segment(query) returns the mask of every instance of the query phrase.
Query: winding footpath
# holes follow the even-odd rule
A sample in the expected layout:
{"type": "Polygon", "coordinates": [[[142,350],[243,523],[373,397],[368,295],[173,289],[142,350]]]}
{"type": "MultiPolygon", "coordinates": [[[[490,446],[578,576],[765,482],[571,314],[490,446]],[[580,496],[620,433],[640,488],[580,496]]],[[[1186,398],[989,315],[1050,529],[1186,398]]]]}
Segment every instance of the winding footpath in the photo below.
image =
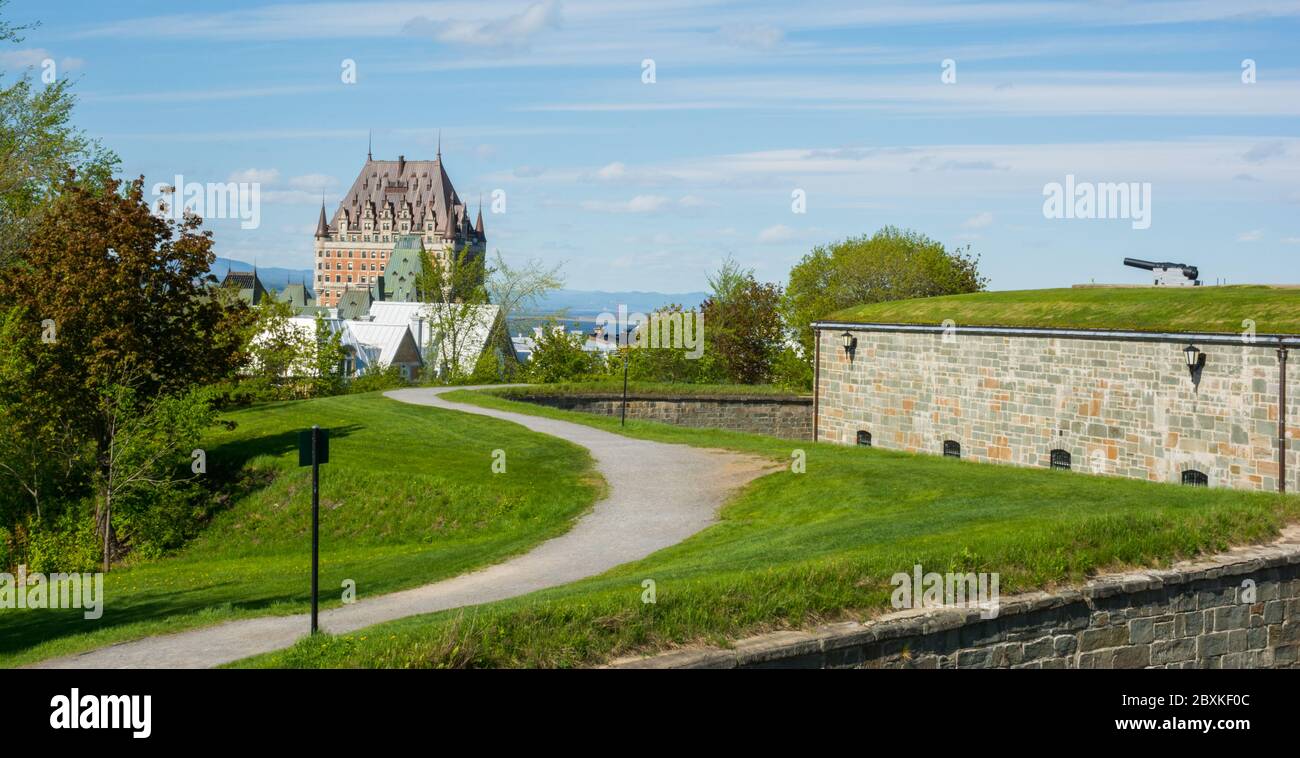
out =
{"type": "MultiPolygon", "coordinates": [[[[364,599],[319,614],[321,629],[338,635],[403,617],[501,600],[592,576],[674,544],[714,523],[717,510],[730,492],[774,468],[767,460],[737,453],[633,439],[580,424],[446,401],[438,395],[458,388],[414,388],[389,391],[386,396],[399,401],[503,419],[590,449],[598,470],[608,484],[608,493],[567,532],[511,559],[456,577],[411,589],[364,599]]],[[[34,664],[39,668],[198,668],[214,666],[293,645],[309,625],[308,614],[247,619],[129,642],[34,664]]]]}

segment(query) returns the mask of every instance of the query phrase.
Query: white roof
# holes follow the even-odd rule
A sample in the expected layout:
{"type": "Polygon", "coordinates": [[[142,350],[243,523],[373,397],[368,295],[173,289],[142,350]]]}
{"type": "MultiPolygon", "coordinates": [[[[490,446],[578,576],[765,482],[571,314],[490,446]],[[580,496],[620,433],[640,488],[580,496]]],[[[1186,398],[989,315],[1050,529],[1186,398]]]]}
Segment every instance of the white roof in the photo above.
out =
{"type": "Polygon", "coordinates": [[[409,330],[405,324],[382,324],[369,322],[349,320],[343,322],[346,331],[344,339],[345,344],[351,344],[360,352],[365,354],[365,362],[367,366],[379,363],[389,366],[393,365],[398,351],[409,330]],[[347,333],[352,337],[349,341],[347,333]]]}
{"type": "MultiPolygon", "coordinates": [[[[453,306],[437,303],[377,301],[371,303],[369,324],[400,324],[406,326],[417,339],[421,355],[428,362],[429,342],[437,330],[440,319],[435,314],[445,319],[453,306]]],[[[453,352],[459,353],[460,370],[467,373],[472,371],[479,357],[484,350],[500,311],[499,306],[490,304],[471,307],[463,333],[456,335],[460,348],[455,351],[446,343],[439,345],[439,356],[446,361],[453,352]]]]}

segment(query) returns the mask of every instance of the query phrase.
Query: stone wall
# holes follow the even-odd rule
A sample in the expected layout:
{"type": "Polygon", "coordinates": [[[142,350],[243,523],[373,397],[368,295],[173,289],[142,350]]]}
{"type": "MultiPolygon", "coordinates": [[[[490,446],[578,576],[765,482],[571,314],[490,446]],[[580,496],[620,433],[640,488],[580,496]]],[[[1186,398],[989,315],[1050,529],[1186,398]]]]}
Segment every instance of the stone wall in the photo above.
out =
{"type": "MultiPolygon", "coordinates": [[[[945,441],[958,442],[962,459],[1048,467],[1052,450],[1068,452],[1073,470],[1175,483],[1190,469],[1207,475],[1208,485],[1270,491],[1278,489],[1277,435],[1279,372],[1275,346],[1198,343],[1206,359],[1194,382],[1185,362],[1183,341],[1155,342],[1100,338],[1025,336],[954,332],[911,332],[850,328],[859,341],[851,358],[841,347],[841,330],[820,329],[818,440],[855,444],[859,431],[870,432],[872,445],[905,451],[942,453],[945,441]]],[[[1292,361],[1288,377],[1288,437],[1300,416],[1300,361],[1292,361]]],[[[1287,460],[1288,490],[1297,488],[1300,455],[1290,443],[1287,460]]]]}
{"type": "MultiPolygon", "coordinates": [[[[783,438],[808,440],[812,439],[812,398],[799,396],[737,395],[677,396],[673,397],[629,395],[626,414],[629,419],[641,419],[688,427],[725,429],[769,435],[783,438]]],[[[618,417],[622,406],[621,395],[589,394],[565,396],[510,394],[510,398],[557,408],[618,417]]]]}
{"type": "Polygon", "coordinates": [[[1300,668],[1300,530],[1292,526],[1279,544],[1239,549],[1209,560],[1177,565],[1170,569],[1126,573],[1100,578],[1079,588],[1003,598],[996,618],[982,619],[979,610],[949,607],[896,612],[865,623],[849,622],[826,625],[810,631],[779,632],[739,641],[732,649],[689,649],[652,657],[617,660],[615,667],[646,668],[757,668],[761,667],[874,668],[1300,668]]]}

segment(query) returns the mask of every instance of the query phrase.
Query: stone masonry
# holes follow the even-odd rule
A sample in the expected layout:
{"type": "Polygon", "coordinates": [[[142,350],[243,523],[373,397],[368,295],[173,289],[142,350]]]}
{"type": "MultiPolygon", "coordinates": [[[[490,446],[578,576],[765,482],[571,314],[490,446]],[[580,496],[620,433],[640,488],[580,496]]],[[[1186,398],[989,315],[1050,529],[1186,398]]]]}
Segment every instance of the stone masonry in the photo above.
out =
{"type": "MultiPolygon", "coordinates": [[[[1072,470],[1178,484],[1187,470],[1203,473],[1211,486],[1270,491],[1278,490],[1277,446],[1279,369],[1275,345],[1198,343],[1206,361],[1193,382],[1182,349],[1195,340],[1135,341],[1097,337],[1056,337],[932,331],[924,332],[848,327],[858,344],[850,357],[840,343],[843,329],[820,328],[817,439],[854,445],[860,430],[871,434],[871,445],[898,450],[941,454],[945,441],[958,442],[962,459],[1047,467],[1053,450],[1067,452],[1072,470]]],[[[1300,417],[1300,365],[1293,359],[1288,376],[1287,400],[1288,438],[1300,417]]],[[[1300,455],[1291,441],[1287,456],[1288,489],[1299,487],[1300,455]]]]}
{"type": "Polygon", "coordinates": [[[1170,569],[1141,571],[1101,577],[1081,587],[1002,598],[997,618],[982,619],[976,609],[945,607],[895,612],[864,623],[841,622],[806,631],[783,631],[738,641],[731,649],[687,649],[651,657],[618,660],[612,666],[632,668],[1074,668],[1300,668],[1300,527],[1289,527],[1273,545],[1236,549],[1210,559],[1177,564],[1170,569]]]}
{"type": "MultiPolygon", "coordinates": [[[[735,395],[666,397],[658,396],[628,395],[627,418],[656,421],[679,426],[723,429],[763,434],[788,439],[810,440],[812,436],[812,398],[799,396],[739,396],[735,395]]],[[[511,399],[520,400],[562,409],[612,416],[620,415],[622,404],[621,395],[588,394],[566,396],[536,395],[511,395],[511,399]]]]}

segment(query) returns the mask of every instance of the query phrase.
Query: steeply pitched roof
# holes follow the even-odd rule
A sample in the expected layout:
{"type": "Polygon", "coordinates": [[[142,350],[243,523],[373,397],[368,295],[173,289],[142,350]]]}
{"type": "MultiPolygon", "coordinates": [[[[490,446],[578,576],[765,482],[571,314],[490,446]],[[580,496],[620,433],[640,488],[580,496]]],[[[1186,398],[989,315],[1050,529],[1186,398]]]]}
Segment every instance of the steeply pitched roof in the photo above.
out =
{"type": "Polygon", "coordinates": [[[255,271],[237,271],[229,270],[222,282],[222,286],[236,287],[239,291],[240,298],[250,305],[257,305],[267,293],[255,271]]]}
{"type": "Polygon", "coordinates": [[[466,222],[466,209],[446,173],[440,155],[433,161],[406,161],[402,155],[395,161],[367,159],[361,171],[343,198],[330,223],[329,230],[337,233],[340,221],[346,213],[350,224],[356,225],[364,216],[367,208],[371,209],[376,219],[382,217],[385,206],[389,207],[394,218],[400,217],[403,207],[409,207],[412,220],[422,221],[432,218],[435,231],[445,238],[478,236],[466,222]]]}
{"type": "Polygon", "coordinates": [[[291,283],[286,286],[284,290],[276,294],[276,299],[282,301],[290,303],[296,309],[306,308],[315,305],[314,295],[301,283],[291,283]]]}
{"type": "Polygon", "coordinates": [[[420,253],[423,249],[423,244],[419,235],[401,235],[398,240],[385,266],[382,278],[384,289],[383,300],[411,302],[417,300],[417,281],[422,269],[420,253]]]}

